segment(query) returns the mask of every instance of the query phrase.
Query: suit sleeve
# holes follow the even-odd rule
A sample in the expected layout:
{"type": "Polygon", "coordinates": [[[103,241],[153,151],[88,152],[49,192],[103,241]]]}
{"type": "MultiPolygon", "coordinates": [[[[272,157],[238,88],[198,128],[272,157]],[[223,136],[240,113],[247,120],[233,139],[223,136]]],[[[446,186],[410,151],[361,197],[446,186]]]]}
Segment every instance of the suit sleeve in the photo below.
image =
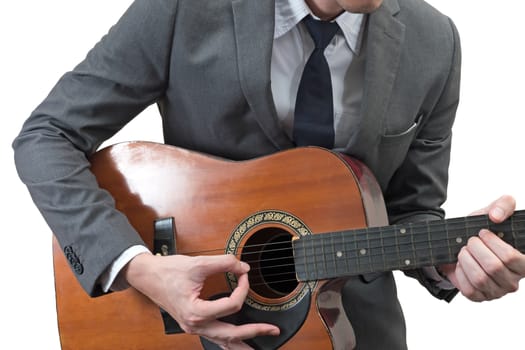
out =
{"type": "MultiPolygon", "coordinates": [[[[439,99],[424,118],[423,123],[410,147],[405,160],[392,179],[385,194],[385,200],[391,224],[440,219],[444,219],[444,211],[440,208],[446,199],[448,180],[448,171],[452,139],[452,129],[459,100],[461,60],[461,52],[459,36],[455,25],[449,19],[453,47],[447,80],[439,99]]],[[[457,293],[456,289],[449,290],[441,288],[421,270],[405,271],[408,276],[414,277],[436,297],[450,301],[457,293]]]]}
{"type": "Polygon", "coordinates": [[[75,264],[73,270],[82,286],[91,296],[103,294],[98,281],[99,277],[119,254],[131,246],[144,243],[125,216],[115,209],[113,198],[105,191],[101,190],[89,168],[88,158],[98,147],[144,109],[161,98],[167,81],[170,53],[174,24],[176,1],[162,0],[136,0],[119,20],[74,70],[65,74],[57,83],[50,93],[28,118],[13,143],[16,167],[20,178],[27,186],[33,200],[67,254],[74,257],[75,264]]]}

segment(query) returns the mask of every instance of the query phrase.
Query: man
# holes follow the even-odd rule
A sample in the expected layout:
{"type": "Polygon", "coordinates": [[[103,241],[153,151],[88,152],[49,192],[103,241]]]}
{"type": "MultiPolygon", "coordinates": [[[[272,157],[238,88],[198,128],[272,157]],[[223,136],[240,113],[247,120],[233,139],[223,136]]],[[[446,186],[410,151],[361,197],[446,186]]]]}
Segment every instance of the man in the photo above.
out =
{"type": "MultiPolygon", "coordinates": [[[[360,159],[372,169],[383,191],[391,223],[438,219],[444,215],[440,207],[445,200],[452,126],[459,97],[460,51],[458,33],[450,20],[419,0],[324,0],[296,1],[202,0],[184,1],[162,0],[138,0],[75,70],[64,75],[43,103],[34,111],[14,143],[18,172],[63,247],[72,247],[83,265],[83,272],[76,277],[92,297],[131,285],[168,311],[187,332],[203,335],[225,348],[238,349],[248,348],[241,340],[263,335],[278,335],[279,328],[266,324],[231,325],[216,320],[239,309],[248,293],[247,266],[230,256],[192,258],[184,256],[157,257],[150,254],[123,215],[114,209],[110,196],[99,190],[85,157],[147,106],[156,102],[161,112],[166,143],[232,159],[248,159],[294,147],[295,101],[302,69],[314,45],[302,20],[310,11],[318,19],[337,22],[340,28],[324,52],[332,73],[334,118],[334,149],[360,159]],[[201,301],[197,292],[207,275],[220,271],[229,271],[239,275],[239,285],[228,299],[201,301]]],[[[436,296],[450,301],[455,292],[450,283],[468,297],[477,301],[497,298],[515,289],[525,273],[525,257],[485,230],[461,251],[458,264],[411,272],[436,296]]],[[[361,349],[405,349],[404,323],[391,274],[374,274],[352,279],[342,292],[361,349]],[[373,304],[373,311],[358,307],[373,304]]],[[[495,221],[501,221],[514,211],[514,200],[504,196],[483,210],[495,221]]]]}

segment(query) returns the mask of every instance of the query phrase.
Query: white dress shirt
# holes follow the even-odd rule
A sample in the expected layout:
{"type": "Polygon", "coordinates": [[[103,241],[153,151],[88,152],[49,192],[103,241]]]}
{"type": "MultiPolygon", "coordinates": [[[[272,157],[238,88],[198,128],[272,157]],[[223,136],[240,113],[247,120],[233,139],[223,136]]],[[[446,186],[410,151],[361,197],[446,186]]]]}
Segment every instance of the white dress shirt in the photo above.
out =
{"type": "MultiPolygon", "coordinates": [[[[284,129],[291,138],[293,130],[294,110],[298,87],[305,64],[314,48],[314,43],[305,26],[301,21],[304,17],[310,14],[315,18],[303,0],[277,0],[275,12],[275,27],[271,66],[271,85],[278,116],[284,129]]],[[[341,149],[348,143],[353,128],[360,113],[364,72],[364,67],[354,70],[349,69],[355,57],[360,55],[363,29],[365,20],[365,15],[344,12],[335,19],[340,28],[324,52],[330,69],[334,103],[334,129],[335,133],[334,148],[341,149]]]]}

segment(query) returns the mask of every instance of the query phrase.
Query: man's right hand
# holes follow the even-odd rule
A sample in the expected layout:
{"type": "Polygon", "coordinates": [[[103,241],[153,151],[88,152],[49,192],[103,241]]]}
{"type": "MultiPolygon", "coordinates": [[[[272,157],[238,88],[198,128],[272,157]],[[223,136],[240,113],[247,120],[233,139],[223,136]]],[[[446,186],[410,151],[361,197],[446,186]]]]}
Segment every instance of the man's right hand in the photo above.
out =
{"type": "Polygon", "coordinates": [[[239,261],[232,255],[222,255],[191,257],[182,255],[156,256],[149,253],[142,253],[132,259],[121,272],[129,284],[148,297],[172,316],[186,333],[203,336],[225,349],[251,349],[243,340],[266,335],[279,335],[279,328],[274,325],[262,323],[243,324],[238,326],[217,320],[240,310],[249,291],[248,272],[250,268],[248,264],[239,261]],[[230,296],[211,301],[200,298],[200,293],[207,277],[213,274],[231,272],[237,276],[238,284],[230,296]]]}

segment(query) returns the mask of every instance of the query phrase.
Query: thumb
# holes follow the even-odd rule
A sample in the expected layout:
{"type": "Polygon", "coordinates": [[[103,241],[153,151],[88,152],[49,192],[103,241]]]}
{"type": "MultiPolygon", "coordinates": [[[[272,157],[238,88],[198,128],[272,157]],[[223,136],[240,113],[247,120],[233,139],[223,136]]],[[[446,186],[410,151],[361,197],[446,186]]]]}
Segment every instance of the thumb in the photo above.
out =
{"type": "Polygon", "coordinates": [[[234,255],[230,254],[225,255],[203,256],[197,257],[200,261],[196,264],[199,266],[208,274],[230,272],[238,275],[246,273],[250,270],[250,266],[245,262],[238,260],[234,255]]]}

